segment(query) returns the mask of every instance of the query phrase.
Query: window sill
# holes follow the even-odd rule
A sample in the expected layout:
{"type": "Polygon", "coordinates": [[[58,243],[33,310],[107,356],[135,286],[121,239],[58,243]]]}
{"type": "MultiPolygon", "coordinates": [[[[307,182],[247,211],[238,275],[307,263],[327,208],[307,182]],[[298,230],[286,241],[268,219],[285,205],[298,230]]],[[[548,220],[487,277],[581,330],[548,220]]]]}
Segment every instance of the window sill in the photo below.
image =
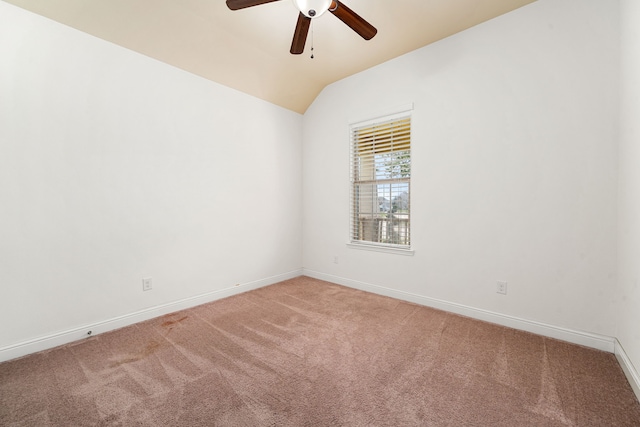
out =
{"type": "Polygon", "coordinates": [[[412,249],[398,248],[396,247],[379,245],[369,244],[355,243],[347,243],[347,247],[353,249],[372,251],[379,252],[388,253],[407,256],[413,256],[415,251],[412,249]]]}

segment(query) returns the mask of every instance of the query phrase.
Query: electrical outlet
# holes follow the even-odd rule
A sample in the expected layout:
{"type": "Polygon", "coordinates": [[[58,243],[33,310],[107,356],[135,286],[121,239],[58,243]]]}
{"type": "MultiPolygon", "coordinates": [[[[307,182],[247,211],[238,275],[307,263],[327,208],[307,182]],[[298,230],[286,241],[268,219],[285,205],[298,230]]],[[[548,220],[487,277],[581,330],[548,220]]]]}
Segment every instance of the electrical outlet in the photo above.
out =
{"type": "Polygon", "coordinates": [[[497,286],[496,291],[497,293],[506,295],[507,293],[507,282],[505,281],[497,281],[497,286]]]}
{"type": "Polygon", "coordinates": [[[152,278],[143,278],[142,281],[143,287],[143,291],[147,291],[152,289],[152,278]]]}

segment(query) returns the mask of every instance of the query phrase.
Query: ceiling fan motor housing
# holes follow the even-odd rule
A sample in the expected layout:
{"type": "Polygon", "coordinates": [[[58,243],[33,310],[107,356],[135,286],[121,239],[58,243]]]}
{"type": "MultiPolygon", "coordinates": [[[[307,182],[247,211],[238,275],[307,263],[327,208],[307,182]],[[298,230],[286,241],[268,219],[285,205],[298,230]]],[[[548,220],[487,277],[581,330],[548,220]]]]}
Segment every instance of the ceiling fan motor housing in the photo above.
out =
{"type": "Polygon", "coordinates": [[[309,18],[315,18],[319,17],[327,11],[331,7],[332,0],[293,0],[294,4],[299,11],[303,14],[309,18]]]}

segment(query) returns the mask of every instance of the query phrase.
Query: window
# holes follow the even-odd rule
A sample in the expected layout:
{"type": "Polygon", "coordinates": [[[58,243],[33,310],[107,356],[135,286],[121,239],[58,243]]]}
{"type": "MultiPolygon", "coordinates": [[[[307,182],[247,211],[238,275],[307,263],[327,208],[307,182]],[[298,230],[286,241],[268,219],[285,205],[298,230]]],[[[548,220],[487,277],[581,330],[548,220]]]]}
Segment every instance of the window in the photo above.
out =
{"type": "Polygon", "coordinates": [[[351,138],[351,189],[350,200],[351,210],[350,241],[354,243],[404,249],[410,249],[410,187],[411,165],[411,116],[407,113],[387,117],[375,121],[352,125],[350,130],[351,138]]]}

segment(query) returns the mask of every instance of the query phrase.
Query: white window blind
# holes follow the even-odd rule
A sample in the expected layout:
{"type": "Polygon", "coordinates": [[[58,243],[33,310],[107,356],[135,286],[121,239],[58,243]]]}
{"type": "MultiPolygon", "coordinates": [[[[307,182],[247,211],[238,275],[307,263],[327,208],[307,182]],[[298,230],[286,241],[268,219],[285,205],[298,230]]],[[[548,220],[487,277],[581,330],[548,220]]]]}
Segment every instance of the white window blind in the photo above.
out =
{"type": "Polygon", "coordinates": [[[382,245],[406,249],[410,248],[410,187],[411,165],[411,116],[406,114],[399,116],[384,118],[372,123],[351,126],[351,186],[350,203],[351,207],[350,236],[351,242],[372,245],[382,245]]]}

